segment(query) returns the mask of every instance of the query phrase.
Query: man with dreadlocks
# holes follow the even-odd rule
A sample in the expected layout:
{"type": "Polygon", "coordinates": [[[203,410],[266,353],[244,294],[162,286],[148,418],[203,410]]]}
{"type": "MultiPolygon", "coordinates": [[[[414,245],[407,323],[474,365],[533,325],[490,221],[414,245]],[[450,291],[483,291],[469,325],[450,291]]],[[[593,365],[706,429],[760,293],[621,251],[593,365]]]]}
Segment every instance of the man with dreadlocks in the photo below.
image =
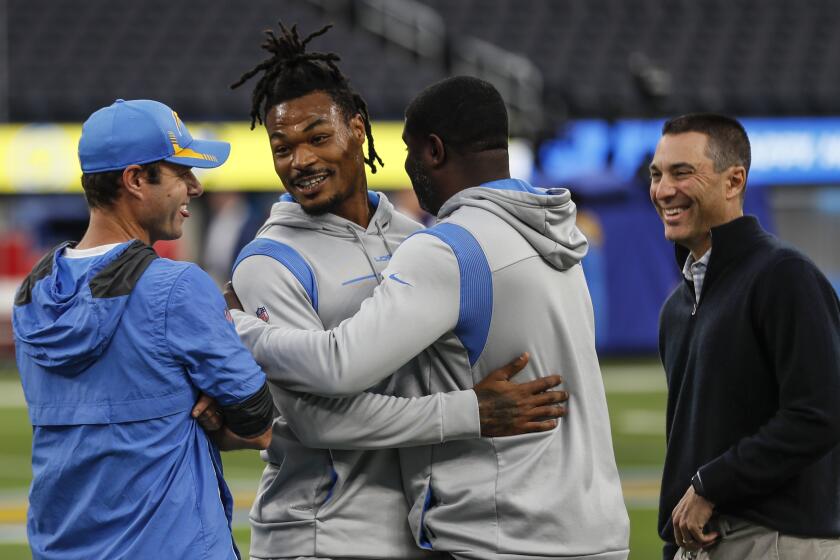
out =
{"type": "MultiPolygon", "coordinates": [[[[263,47],[271,56],[241,78],[233,88],[262,72],[252,95],[252,124],[265,123],[277,172],[288,192],[272,208],[270,217],[254,241],[244,248],[234,264],[233,283],[246,311],[273,325],[317,331],[334,327],[360,309],[361,303],[383,279],[382,272],[396,247],[421,226],[395,211],[385,196],[367,190],[365,163],[375,173],[377,161],[366,104],[336,66],[338,55],[306,51],[306,45],[329,27],[301,39],[295,27],[287,30],[282,24],[278,35],[268,30],[263,47]],[[368,158],[362,150],[367,140],[368,158]]],[[[352,398],[332,399],[291,392],[274,383],[270,389],[283,416],[276,421],[271,445],[264,456],[267,463],[251,515],[251,555],[255,558],[371,558],[405,559],[439,557],[416,546],[409,524],[396,447],[428,445],[459,439],[520,434],[554,427],[567,395],[563,391],[543,392],[561,381],[555,375],[517,386],[507,380],[528,363],[525,355],[470,389],[412,399],[392,397],[394,375],[352,398]]],[[[279,363],[262,364],[268,375],[279,363]]],[[[403,365],[404,360],[391,364],[392,373],[403,365]]]]}

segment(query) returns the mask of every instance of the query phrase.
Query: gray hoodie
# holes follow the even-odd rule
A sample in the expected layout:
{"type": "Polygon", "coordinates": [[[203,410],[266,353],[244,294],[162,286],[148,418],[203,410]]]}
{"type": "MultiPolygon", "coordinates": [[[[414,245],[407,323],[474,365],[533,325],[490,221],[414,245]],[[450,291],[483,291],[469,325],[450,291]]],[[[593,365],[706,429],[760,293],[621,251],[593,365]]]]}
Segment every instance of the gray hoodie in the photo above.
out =
{"type": "Polygon", "coordinates": [[[538,190],[523,182],[509,178],[462,191],[447,202],[438,214],[442,222],[404,241],[383,274],[386,278],[355,316],[327,332],[307,332],[270,327],[236,313],[237,330],[262,365],[272,361],[268,375],[290,389],[339,396],[372,385],[419,352],[419,370],[398,376],[398,390],[404,395],[425,395],[471,387],[496,367],[527,349],[532,356],[529,366],[514,379],[522,382],[559,372],[571,394],[568,414],[553,431],[507,438],[452,441],[400,452],[412,527],[419,546],[452,552],[458,557],[487,559],[574,558],[622,559],[628,556],[629,525],[613,454],[606,401],[595,348],[592,306],[580,262],[586,251],[586,241],[575,225],[575,208],[566,189],[538,190]]]}
{"type": "MultiPolygon", "coordinates": [[[[275,421],[271,446],[262,456],[267,463],[250,516],[252,528],[251,553],[254,558],[313,556],[334,558],[351,557],[402,559],[431,557],[430,553],[417,548],[407,521],[408,509],[403,493],[397,451],[393,447],[439,443],[455,438],[477,437],[480,432],[475,394],[472,390],[413,399],[391,397],[393,381],[388,378],[355,398],[331,399],[287,391],[270,380],[270,387],[281,416],[275,421]]],[[[303,329],[321,330],[334,327],[357,311],[363,300],[370,296],[397,245],[421,226],[395,211],[386,197],[370,192],[370,199],[376,210],[367,229],[335,215],[308,216],[287,194],[273,206],[269,219],[252,242],[241,253],[234,266],[233,283],[247,313],[275,325],[303,329]]],[[[269,356],[269,364],[279,357],[269,356]]]]}

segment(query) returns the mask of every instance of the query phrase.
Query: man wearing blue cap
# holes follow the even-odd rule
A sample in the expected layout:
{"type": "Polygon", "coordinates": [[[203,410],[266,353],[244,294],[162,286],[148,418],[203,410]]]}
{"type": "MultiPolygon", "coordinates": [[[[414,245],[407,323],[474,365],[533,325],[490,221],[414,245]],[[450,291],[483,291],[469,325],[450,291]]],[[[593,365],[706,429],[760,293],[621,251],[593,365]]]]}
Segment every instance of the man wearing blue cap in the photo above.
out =
{"type": "Polygon", "coordinates": [[[150,245],[159,240],[180,238],[190,199],[203,193],[191,167],[216,168],[229,157],[228,143],[193,139],[177,114],[165,105],[151,100],[119,101],[94,113],[83,125],[79,148],[83,187],[92,216],[82,241],[62,243],[37,264],[16,293],[13,320],[18,365],[33,427],[33,476],[28,517],[29,542],[35,558],[227,558],[239,558],[230,531],[232,498],[223,478],[218,450],[190,414],[201,392],[218,401],[227,426],[212,435],[218,446],[267,446],[274,409],[263,373],[239,341],[222,298],[209,276],[193,264],[159,258],[150,245]]]}

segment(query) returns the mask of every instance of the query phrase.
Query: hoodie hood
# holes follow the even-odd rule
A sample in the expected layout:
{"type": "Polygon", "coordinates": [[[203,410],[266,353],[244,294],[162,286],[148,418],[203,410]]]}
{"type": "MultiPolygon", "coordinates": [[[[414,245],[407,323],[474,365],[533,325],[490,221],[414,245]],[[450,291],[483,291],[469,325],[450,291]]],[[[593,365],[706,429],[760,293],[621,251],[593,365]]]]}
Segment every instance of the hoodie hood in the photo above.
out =
{"type": "Polygon", "coordinates": [[[318,215],[308,215],[296,201],[288,194],[283,194],[278,202],[273,205],[269,217],[256,236],[261,236],[272,226],[282,226],[301,229],[316,230],[332,236],[353,239],[357,237],[356,233],[366,232],[375,233],[380,230],[385,233],[388,229],[394,210],[393,206],[385,196],[378,192],[368,191],[368,199],[375,209],[367,230],[347,219],[329,213],[318,215]]]}
{"type": "Polygon", "coordinates": [[[534,187],[521,179],[502,179],[460,191],[443,205],[438,214],[439,219],[444,219],[463,206],[475,206],[491,212],[504,220],[520,233],[549,264],[560,270],[565,270],[579,263],[586,254],[588,246],[587,240],[576,225],[576,205],[572,202],[569,190],[564,188],[543,189],[534,187]]]}
{"type": "Polygon", "coordinates": [[[17,350],[42,367],[65,376],[74,376],[82,372],[104,352],[119,323],[128,302],[128,293],[113,297],[114,285],[103,286],[103,278],[110,277],[108,265],[118,266],[124,259],[116,260],[138,250],[154,252],[140,241],[123,243],[100,256],[76,259],[60,258],[66,248],[74,243],[65,243],[43,258],[24,281],[16,295],[13,313],[13,325],[17,350]]]}

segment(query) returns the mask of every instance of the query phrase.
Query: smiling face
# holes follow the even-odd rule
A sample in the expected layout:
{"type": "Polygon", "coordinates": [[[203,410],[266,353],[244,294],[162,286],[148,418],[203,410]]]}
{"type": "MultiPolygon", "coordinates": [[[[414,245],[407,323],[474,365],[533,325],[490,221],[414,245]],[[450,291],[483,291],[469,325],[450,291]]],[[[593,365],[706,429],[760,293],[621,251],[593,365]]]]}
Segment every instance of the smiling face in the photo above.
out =
{"type": "Polygon", "coordinates": [[[731,167],[720,172],[715,171],[715,166],[708,149],[708,136],[698,132],[687,132],[675,134],[664,134],[659,142],[650,169],[651,176],[650,197],[664,225],[665,238],[689,249],[696,258],[701,257],[711,246],[711,228],[728,222],[742,215],[740,196],[744,188],[745,172],[743,167],[731,167]]]}
{"type": "Polygon", "coordinates": [[[289,194],[310,214],[316,215],[329,212],[345,217],[351,213],[348,208],[367,204],[366,185],[362,147],[365,141],[364,123],[358,114],[348,119],[340,107],[328,93],[315,92],[274,105],[266,115],[265,123],[272,150],[275,170],[289,194]]]}
{"type": "Polygon", "coordinates": [[[147,176],[141,179],[145,184],[146,195],[143,202],[143,227],[148,233],[151,243],[160,240],[173,240],[181,237],[183,233],[183,223],[190,215],[188,204],[192,198],[200,196],[203,192],[203,187],[193,173],[190,167],[166,162],[159,162],[159,183],[152,183],[147,176]]]}

